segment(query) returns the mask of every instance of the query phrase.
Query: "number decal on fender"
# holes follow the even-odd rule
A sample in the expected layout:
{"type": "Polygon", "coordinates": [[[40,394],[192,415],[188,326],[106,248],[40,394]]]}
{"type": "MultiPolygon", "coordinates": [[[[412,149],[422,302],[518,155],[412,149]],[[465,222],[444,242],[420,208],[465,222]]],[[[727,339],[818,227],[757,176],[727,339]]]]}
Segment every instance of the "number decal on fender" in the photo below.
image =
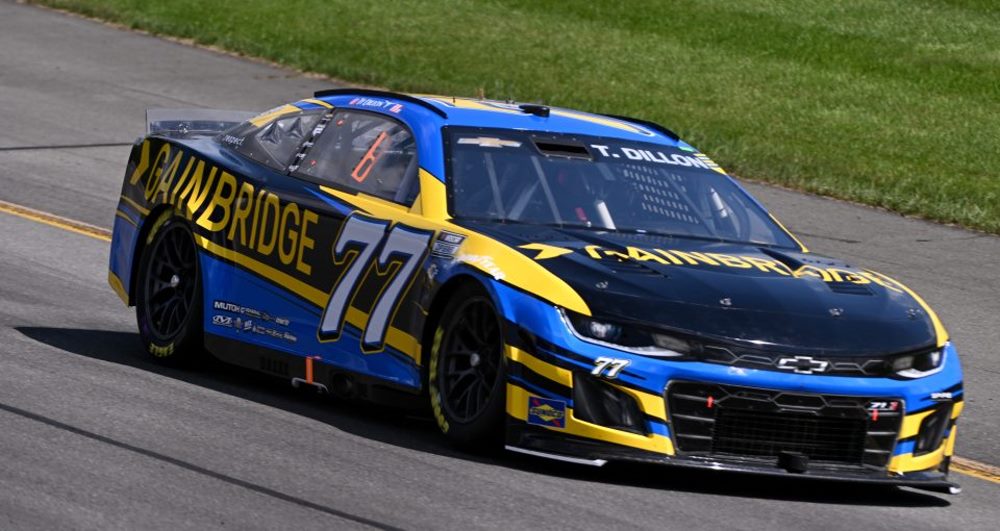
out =
{"type": "Polygon", "coordinates": [[[591,374],[595,376],[604,376],[610,379],[615,379],[619,374],[630,362],[630,360],[624,359],[617,359],[602,356],[596,359],[594,368],[591,370],[591,374]]]}
{"type": "Polygon", "coordinates": [[[351,260],[349,265],[334,286],[320,323],[319,336],[321,340],[337,340],[343,331],[347,310],[353,297],[357,293],[381,243],[381,249],[376,258],[376,270],[388,273],[390,264],[398,262],[399,266],[381,289],[369,315],[362,337],[362,345],[365,350],[377,350],[382,348],[393,312],[428,249],[433,233],[397,224],[387,231],[390,222],[357,215],[353,215],[346,220],[332,251],[334,262],[339,264],[351,260]]]}

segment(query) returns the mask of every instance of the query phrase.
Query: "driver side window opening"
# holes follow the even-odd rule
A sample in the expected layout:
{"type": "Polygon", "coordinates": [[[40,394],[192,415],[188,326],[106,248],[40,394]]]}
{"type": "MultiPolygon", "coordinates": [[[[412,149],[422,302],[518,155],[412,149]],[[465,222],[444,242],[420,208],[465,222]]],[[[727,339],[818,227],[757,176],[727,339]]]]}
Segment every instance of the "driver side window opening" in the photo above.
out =
{"type": "Polygon", "coordinates": [[[349,110],[339,110],[331,118],[295,170],[293,175],[326,184],[339,189],[367,194],[411,207],[419,190],[416,148],[414,137],[406,127],[392,119],[368,112],[349,110]]]}

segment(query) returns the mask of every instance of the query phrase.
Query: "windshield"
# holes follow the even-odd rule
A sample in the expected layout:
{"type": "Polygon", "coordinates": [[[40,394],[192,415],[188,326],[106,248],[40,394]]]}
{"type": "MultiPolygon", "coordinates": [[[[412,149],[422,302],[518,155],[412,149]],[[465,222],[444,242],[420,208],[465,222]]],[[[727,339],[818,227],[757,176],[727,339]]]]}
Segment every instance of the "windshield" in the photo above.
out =
{"type": "Polygon", "coordinates": [[[473,129],[450,127],[445,132],[449,163],[452,214],[458,218],[546,225],[596,230],[649,233],[734,242],[795,247],[794,242],[747,194],[725,175],[712,169],[715,164],[696,153],[662,145],[596,137],[540,134],[522,131],[473,129]]]}

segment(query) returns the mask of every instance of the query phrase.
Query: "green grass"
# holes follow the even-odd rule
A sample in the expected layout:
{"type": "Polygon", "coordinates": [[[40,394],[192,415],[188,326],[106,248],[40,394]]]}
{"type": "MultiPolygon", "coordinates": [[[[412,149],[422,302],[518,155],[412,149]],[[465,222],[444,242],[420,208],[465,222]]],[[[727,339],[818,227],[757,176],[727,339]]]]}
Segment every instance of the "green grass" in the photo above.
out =
{"type": "Polygon", "coordinates": [[[892,209],[898,212],[1000,233],[1000,20],[994,0],[732,0],[562,2],[553,0],[446,1],[416,0],[392,2],[273,0],[42,0],[47,4],[158,33],[181,37],[351,81],[403,90],[474,96],[482,87],[488,97],[516,99],[647,118],[668,125],[736,175],[892,209]]]}

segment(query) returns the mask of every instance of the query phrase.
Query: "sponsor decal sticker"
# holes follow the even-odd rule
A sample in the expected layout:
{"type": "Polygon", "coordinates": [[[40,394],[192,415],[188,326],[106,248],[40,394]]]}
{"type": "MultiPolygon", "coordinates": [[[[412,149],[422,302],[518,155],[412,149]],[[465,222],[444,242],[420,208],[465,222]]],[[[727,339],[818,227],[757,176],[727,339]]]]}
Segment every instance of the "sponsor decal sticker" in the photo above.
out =
{"type": "Polygon", "coordinates": [[[275,329],[257,324],[252,326],[252,331],[257,334],[292,343],[297,342],[297,337],[289,332],[275,329]]]}
{"type": "Polygon", "coordinates": [[[868,409],[871,411],[895,411],[899,409],[899,401],[891,400],[887,401],[871,401],[868,405],[868,409]]]}
{"type": "Polygon", "coordinates": [[[230,313],[245,317],[253,318],[275,323],[280,326],[287,326],[291,323],[288,318],[272,316],[272,315],[254,308],[241,305],[232,302],[221,300],[215,300],[213,303],[213,309],[230,313]]]}
{"type": "Polygon", "coordinates": [[[433,256],[446,258],[450,258],[454,256],[465,239],[465,236],[445,231],[441,231],[434,242],[431,253],[433,256]]]}
{"type": "Polygon", "coordinates": [[[359,97],[350,100],[349,104],[353,105],[381,110],[385,110],[397,114],[403,110],[404,106],[401,104],[386,100],[377,98],[359,97]]]}
{"type": "Polygon", "coordinates": [[[566,402],[558,400],[533,397],[529,397],[527,423],[536,425],[559,428],[565,428],[566,402]]]}
{"type": "Polygon", "coordinates": [[[508,140],[492,137],[463,137],[458,139],[458,144],[463,145],[476,145],[482,147],[496,148],[509,147],[519,147],[523,144],[520,141],[508,140]]]}
{"type": "Polygon", "coordinates": [[[463,254],[459,254],[454,260],[454,262],[470,264],[476,266],[489,274],[496,280],[503,280],[506,276],[502,269],[493,261],[492,257],[483,255],[463,254]]]}
{"type": "Polygon", "coordinates": [[[538,251],[532,258],[537,261],[558,257],[571,253],[583,253],[595,260],[650,262],[664,266],[675,267],[719,268],[754,270],[769,274],[794,278],[814,278],[830,283],[847,282],[860,285],[873,284],[895,292],[904,292],[898,283],[884,275],[868,270],[851,270],[840,267],[820,267],[806,264],[794,270],[786,264],[770,258],[758,255],[734,255],[710,252],[686,251],[675,249],[647,248],[628,246],[621,248],[606,248],[596,244],[586,245],[581,249],[564,248],[541,243],[531,243],[518,246],[522,249],[538,251]]]}
{"type": "Polygon", "coordinates": [[[605,158],[646,162],[675,166],[689,167],[712,170],[725,175],[725,171],[707,156],[690,148],[682,147],[676,152],[641,148],[623,147],[616,148],[608,145],[592,144],[590,146],[599,153],[601,157],[605,158]]]}
{"type": "Polygon", "coordinates": [[[309,259],[316,243],[312,235],[319,220],[317,213],[243,179],[179,147],[149,138],[142,145],[140,159],[128,182],[128,186],[140,188],[147,202],[171,205],[183,216],[208,233],[207,238],[222,237],[239,252],[253,259],[281,263],[278,267],[290,269],[308,276],[313,272],[309,259]]]}
{"type": "Polygon", "coordinates": [[[241,146],[244,142],[245,138],[244,138],[226,134],[222,139],[222,142],[235,146],[241,146]]]}
{"type": "Polygon", "coordinates": [[[881,412],[893,412],[900,409],[900,401],[889,400],[885,401],[870,401],[867,409],[869,410],[872,422],[877,422],[881,412]]]}

